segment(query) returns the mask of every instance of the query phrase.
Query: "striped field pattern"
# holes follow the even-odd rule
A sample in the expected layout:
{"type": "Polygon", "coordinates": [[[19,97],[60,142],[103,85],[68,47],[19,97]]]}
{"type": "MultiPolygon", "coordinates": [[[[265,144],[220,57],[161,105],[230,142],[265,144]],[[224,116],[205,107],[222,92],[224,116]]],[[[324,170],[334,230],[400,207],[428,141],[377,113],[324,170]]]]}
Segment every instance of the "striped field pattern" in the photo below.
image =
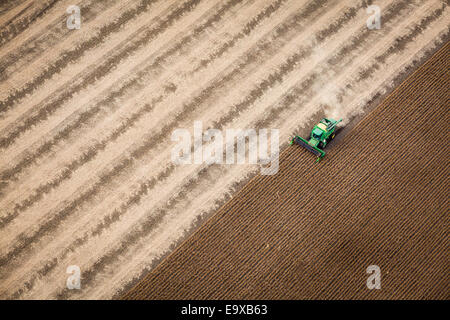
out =
{"type": "Polygon", "coordinates": [[[321,115],[349,120],[364,113],[374,100],[392,90],[398,77],[412,70],[448,39],[450,15],[447,0],[378,0],[382,15],[382,29],[368,30],[366,8],[374,1],[336,0],[67,0],[7,0],[0,3],[0,299],[68,299],[117,297],[151,270],[251,177],[259,170],[255,166],[175,165],[170,161],[171,133],[177,128],[192,128],[194,120],[202,120],[205,128],[279,128],[282,143],[294,132],[302,132],[321,115]],[[78,265],[82,273],[82,290],[66,290],[66,267],[78,265]],[[82,24],[80,30],[68,30],[66,8],[77,4],[81,9],[82,24]]]}
{"type": "Polygon", "coordinates": [[[190,238],[122,298],[129,299],[443,299],[449,299],[448,264],[449,231],[448,226],[449,151],[448,144],[435,143],[433,137],[449,138],[449,133],[441,131],[450,120],[448,109],[450,98],[450,41],[443,48],[398,88],[378,107],[354,128],[341,142],[338,148],[333,148],[319,165],[313,165],[309,153],[297,146],[289,147],[282,155],[279,176],[256,176],[190,238]],[[368,290],[366,267],[377,264],[381,270],[381,290],[368,290]]]}

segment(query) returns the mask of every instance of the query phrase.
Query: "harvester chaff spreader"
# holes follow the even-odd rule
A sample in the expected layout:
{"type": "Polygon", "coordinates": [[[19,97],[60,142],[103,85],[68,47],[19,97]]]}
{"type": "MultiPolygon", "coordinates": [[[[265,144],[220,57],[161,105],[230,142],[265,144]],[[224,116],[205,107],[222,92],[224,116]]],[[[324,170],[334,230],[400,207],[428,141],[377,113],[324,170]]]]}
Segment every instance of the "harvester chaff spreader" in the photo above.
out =
{"type": "Polygon", "coordinates": [[[320,161],[325,155],[325,152],[321,149],[324,149],[329,142],[335,137],[335,133],[336,125],[343,120],[341,119],[337,121],[332,119],[323,118],[312,130],[309,139],[307,140],[299,136],[295,136],[290,142],[291,145],[295,143],[305,148],[317,156],[316,162],[320,161]]]}

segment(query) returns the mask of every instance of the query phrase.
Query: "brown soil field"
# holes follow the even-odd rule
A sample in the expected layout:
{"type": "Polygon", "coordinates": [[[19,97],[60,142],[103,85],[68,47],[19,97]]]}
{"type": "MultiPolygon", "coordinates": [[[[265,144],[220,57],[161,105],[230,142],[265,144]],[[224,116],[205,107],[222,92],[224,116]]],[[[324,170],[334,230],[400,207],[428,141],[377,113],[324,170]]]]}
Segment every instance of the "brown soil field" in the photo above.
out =
{"type": "Polygon", "coordinates": [[[258,176],[249,183],[212,218],[151,273],[122,298],[129,299],[449,299],[448,262],[449,235],[448,222],[449,196],[449,149],[447,141],[450,137],[446,127],[449,122],[450,80],[450,41],[445,46],[389,96],[386,100],[344,137],[321,163],[314,165],[310,154],[296,146],[289,147],[283,154],[279,174],[274,176],[258,176]],[[368,290],[366,268],[375,264],[381,268],[381,289],[368,290]]]}
{"type": "Polygon", "coordinates": [[[321,115],[345,118],[346,129],[375,106],[377,101],[393,90],[401,79],[410,73],[448,40],[450,15],[448,0],[378,0],[382,19],[381,29],[368,30],[366,9],[374,1],[352,0],[55,0],[8,0],[0,2],[0,299],[77,299],[118,297],[137,283],[216,212],[231,196],[260,171],[258,165],[175,165],[171,160],[171,133],[180,127],[192,130],[194,121],[201,120],[205,128],[275,128],[280,130],[280,142],[287,142],[294,132],[304,134],[321,115]],[[79,265],[82,275],[81,290],[66,289],[67,266],[79,265]],[[77,4],[81,10],[81,29],[67,29],[67,7],[77,4]]]}

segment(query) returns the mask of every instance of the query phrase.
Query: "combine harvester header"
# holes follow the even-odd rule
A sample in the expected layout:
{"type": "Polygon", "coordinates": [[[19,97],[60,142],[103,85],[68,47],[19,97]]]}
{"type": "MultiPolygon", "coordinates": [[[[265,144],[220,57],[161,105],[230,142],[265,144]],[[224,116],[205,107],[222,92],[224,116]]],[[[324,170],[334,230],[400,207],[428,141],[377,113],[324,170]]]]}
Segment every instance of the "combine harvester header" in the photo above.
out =
{"type": "Polygon", "coordinates": [[[335,133],[336,125],[343,120],[341,119],[337,121],[332,119],[323,118],[312,130],[310,135],[309,140],[307,140],[299,136],[295,136],[290,142],[291,145],[295,143],[305,148],[317,156],[316,162],[318,162],[325,156],[325,152],[323,150],[328,143],[335,137],[335,133]]]}

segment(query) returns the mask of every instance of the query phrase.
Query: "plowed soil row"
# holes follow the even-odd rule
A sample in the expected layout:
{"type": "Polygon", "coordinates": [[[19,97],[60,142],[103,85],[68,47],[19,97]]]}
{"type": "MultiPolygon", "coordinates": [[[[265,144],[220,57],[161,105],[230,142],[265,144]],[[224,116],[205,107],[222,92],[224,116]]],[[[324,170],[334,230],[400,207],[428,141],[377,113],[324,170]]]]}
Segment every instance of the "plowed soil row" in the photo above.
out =
{"type": "Polygon", "coordinates": [[[365,118],[334,147],[320,164],[313,164],[311,155],[299,147],[289,147],[282,155],[279,174],[272,176],[257,176],[239,192],[190,238],[122,298],[129,299],[400,299],[449,299],[448,265],[449,151],[447,142],[450,136],[446,127],[449,121],[450,47],[449,42],[391,94],[387,99],[365,118]],[[381,290],[368,290],[366,268],[370,265],[380,266],[382,274],[381,290]]]}

